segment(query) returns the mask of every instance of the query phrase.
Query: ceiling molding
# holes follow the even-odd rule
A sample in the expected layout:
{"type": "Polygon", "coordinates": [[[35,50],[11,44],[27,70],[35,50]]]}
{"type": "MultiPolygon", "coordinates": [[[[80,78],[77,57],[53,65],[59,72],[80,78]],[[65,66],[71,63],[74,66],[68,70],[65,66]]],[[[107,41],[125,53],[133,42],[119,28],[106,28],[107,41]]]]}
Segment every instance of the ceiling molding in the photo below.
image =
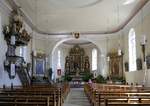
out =
{"type": "MultiPolygon", "coordinates": [[[[118,32],[124,28],[136,15],[145,5],[148,1],[150,1],[150,0],[145,0],[141,0],[141,3],[138,3],[138,4],[132,12],[132,13],[125,22],[115,29],[110,31],[99,31],[101,32],[97,31],[81,32],[79,32],[80,34],[85,35],[93,35],[108,34],[112,34],[118,32]]],[[[72,32],[56,33],[50,33],[44,32],[40,30],[34,25],[32,21],[22,9],[18,8],[18,6],[15,1],[16,0],[7,0],[7,1],[12,8],[13,9],[19,9],[19,10],[21,13],[24,19],[31,28],[37,32],[41,34],[48,35],[72,35],[72,32]]]]}
{"type": "Polygon", "coordinates": [[[93,6],[101,2],[103,0],[79,0],[81,1],[73,0],[62,0],[64,1],[56,0],[50,0],[48,1],[56,7],[57,8],[61,8],[59,7],[68,9],[71,8],[84,8],[93,6]],[[75,1],[77,2],[74,2],[75,1]]]}
{"type": "Polygon", "coordinates": [[[74,43],[68,42],[63,42],[63,44],[70,45],[87,45],[92,43],[90,42],[86,41],[88,42],[84,42],[80,43],[82,42],[78,43],[74,43]]]}

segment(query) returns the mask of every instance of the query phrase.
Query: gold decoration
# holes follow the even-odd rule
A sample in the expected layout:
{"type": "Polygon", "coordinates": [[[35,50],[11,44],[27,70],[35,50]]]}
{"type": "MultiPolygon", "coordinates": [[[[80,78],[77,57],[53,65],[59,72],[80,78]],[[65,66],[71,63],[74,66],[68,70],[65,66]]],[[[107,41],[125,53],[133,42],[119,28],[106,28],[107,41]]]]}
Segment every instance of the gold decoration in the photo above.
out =
{"type": "Polygon", "coordinates": [[[79,76],[81,75],[79,74],[84,74],[90,71],[90,67],[89,58],[90,57],[86,56],[84,49],[79,47],[79,45],[74,45],[73,49],[72,47],[71,49],[68,56],[66,57],[65,68],[66,74],[72,75],[76,77],[79,76]]]}
{"type": "Polygon", "coordinates": [[[74,36],[77,40],[80,36],[80,33],[73,33],[74,36]]]}
{"type": "Polygon", "coordinates": [[[11,44],[10,40],[12,36],[15,36],[15,41],[14,45],[19,46],[23,45],[27,45],[31,38],[31,36],[30,36],[25,28],[23,28],[23,22],[22,17],[19,12],[20,11],[15,10],[13,11],[12,11],[10,19],[10,21],[9,25],[4,26],[4,28],[3,32],[5,36],[5,40],[6,40],[8,44],[11,44]]]}

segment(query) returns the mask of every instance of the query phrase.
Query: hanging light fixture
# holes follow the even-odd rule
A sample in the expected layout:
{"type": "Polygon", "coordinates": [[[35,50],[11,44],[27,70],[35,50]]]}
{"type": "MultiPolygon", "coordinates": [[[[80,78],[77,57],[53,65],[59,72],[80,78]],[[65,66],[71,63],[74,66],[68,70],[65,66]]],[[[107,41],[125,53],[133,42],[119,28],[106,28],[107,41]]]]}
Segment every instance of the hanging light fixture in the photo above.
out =
{"type": "MultiPolygon", "coordinates": [[[[141,35],[142,33],[141,43],[143,55],[143,59],[145,63],[146,61],[146,51],[145,53],[147,38],[146,40],[146,36],[147,35],[143,34],[144,33],[144,29],[142,28],[144,28],[143,23],[143,17],[144,19],[143,14],[143,9],[141,9],[141,35]]],[[[146,62],[145,64],[145,69],[146,67],[146,62]]]]}
{"type": "Polygon", "coordinates": [[[144,18],[143,13],[143,9],[141,9],[141,32],[142,34],[141,45],[146,45],[147,39],[146,40],[146,35],[142,33],[144,33],[144,29],[142,28],[144,28],[143,23],[144,19],[142,18],[144,18]]]}
{"type": "MultiPolygon", "coordinates": [[[[106,43],[107,55],[106,59],[109,63],[110,59],[109,52],[108,53],[109,49],[109,37],[107,35],[106,39],[106,43]]],[[[107,33],[109,30],[109,16],[107,19],[107,33]]]]}
{"type": "Polygon", "coordinates": [[[118,44],[119,42],[118,52],[118,56],[121,56],[122,55],[121,44],[121,40],[120,42],[121,38],[121,35],[119,33],[119,39],[118,44]]]}
{"type": "MultiPolygon", "coordinates": [[[[37,20],[38,16],[38,12],[37,8],[38,10],[37,6],[38,8],[37,4],[38,6],[38,1],[36,0],[33,2],[35,3],[34,7],[35,11],[34,13],[35,17],[34,15],[35,25],[37,29],[38,27],[38,18],[37,20]]],[[[32,53],[33,51],[32,55],[34,56],[37,56],[37,52],[35,48],[35,44],[34,35],[36,33],[31,32],[33,33],[32,38],[32,53]]]]}
{"type": "MultiPolygon", "coordinates": [[[[121,35],[119,31],[119,35],[118,46],[118,56],[121,56],[122,55],[121,44],[121,35]]],[[[117,11],[118,9],[117,13],[118,21],[118,26],[120,21],[119,15],[120,17],[119,10],[119,3],[117,1],[117,11]]]]}
{"type": "Polygon", "coordinates": [[[143,27],[144,29],[143,22],[144,21],[143,18],[144,20],[143,13],[143,9],[141,9],[141,29],[142,37],[141,44],[143,56],[143,60],[144,68],[143,66],[144,70],[143,68],[144,72],[143,85],[147,84],[146,83],[147,77],[147,67],[146,54],[146,41],[147,43],[146,35],[142,33],[144,33],[143,29],[144,31],[143,27]]]}
{"type": "Polygon", "coordinates": [[[107,42],[107,61],[109,62],[110,61],[110,57],[108,53],[109,47],[108,49],[109,44],[108,46],[109,40],[108,36],[106,40],[107,40],[106,44],[107,42]]]}

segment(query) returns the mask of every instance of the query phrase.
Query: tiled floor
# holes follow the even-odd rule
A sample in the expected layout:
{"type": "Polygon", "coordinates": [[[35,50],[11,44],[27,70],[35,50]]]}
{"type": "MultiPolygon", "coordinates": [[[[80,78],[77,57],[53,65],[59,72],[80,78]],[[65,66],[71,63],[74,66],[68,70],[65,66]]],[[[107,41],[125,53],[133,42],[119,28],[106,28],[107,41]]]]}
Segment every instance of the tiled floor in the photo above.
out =
{"type": "Polygon", "coordinates": [[[64,105],[62,106],[91,106],[88,100],[88,99],[85,94],[83,88],[71,88],[70,92],[66,100],[65,101],[64,105]]]}

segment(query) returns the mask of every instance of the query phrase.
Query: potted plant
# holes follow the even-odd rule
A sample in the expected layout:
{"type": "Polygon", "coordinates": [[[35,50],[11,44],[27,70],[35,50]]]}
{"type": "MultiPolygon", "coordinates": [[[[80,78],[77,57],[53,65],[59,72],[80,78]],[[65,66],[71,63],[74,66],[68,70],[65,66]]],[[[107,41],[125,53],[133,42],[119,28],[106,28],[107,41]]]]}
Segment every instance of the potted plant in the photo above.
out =
{"type": "Polygon", "coordinates": [[[86,72],[83,76],[83,79],[82,80],[86,82],[90,81],[89,80],[89,79],[93,79],[93,74],[88,72],[87,74],[86,72]]]}
{"type": "Polygon", "coordinates": [[[114,77],[111,78],[114,83],[119,83],[124,84],[125,83],[125,79],[122,77],[116,77],[118,76],[114,77]]]}
{"type": "Polygon", "coordinates": [[[66,74],[64,77],[64,81],[66,81],[70,82],[72,80],[72,76],[71,78],[70,76],[66,74]]]}
{"type": "Polygon", "coordinates": [[[96,78],[96,82],[99,83],[106,83],[106,79],[101,75],[98,75],[96,78]]]}

